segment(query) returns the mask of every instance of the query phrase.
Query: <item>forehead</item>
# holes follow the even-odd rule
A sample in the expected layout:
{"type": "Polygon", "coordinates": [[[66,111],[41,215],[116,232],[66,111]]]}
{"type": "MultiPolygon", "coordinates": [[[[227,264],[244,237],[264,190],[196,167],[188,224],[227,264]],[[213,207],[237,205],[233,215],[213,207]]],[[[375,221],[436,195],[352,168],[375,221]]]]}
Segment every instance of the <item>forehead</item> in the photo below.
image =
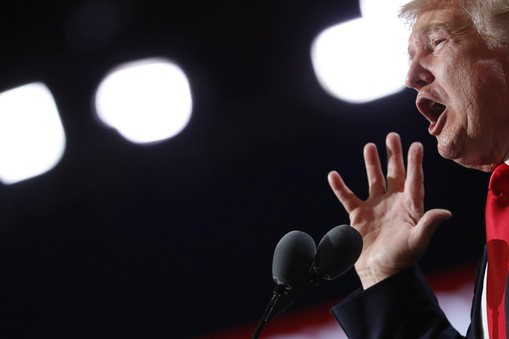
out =
{"type": "Polygon", "coordinates": [[[420,35],[425,35],[435,30],[440,29],[446,30],[452,33],[463,29],[468,26],[474,27],[468,15],[464,11],[457,7],[453,6],[453,7],[429,10],[422,13],[418,16],[412,28],[411,37],[417,37],[420,35]]]}
{"type": "Polygon", "coordinates": [[[416,51],[419,47],[417,46],[426,46],[432,33],[446,34],[451,37],[463,35],[476,30],[468,14],[459,8],[454,6],[451,7],[428,10],[421,13],[417,18],[413,26],[408,42],[408,53],[411,61],[412,60],[416,51]]]}

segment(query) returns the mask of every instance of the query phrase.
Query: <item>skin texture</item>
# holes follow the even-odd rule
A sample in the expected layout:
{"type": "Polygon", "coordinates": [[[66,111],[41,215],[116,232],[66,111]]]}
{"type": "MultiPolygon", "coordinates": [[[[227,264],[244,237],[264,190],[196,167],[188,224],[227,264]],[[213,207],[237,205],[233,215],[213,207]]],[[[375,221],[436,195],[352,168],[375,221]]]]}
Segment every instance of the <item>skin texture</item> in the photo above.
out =
{"type": "Polygon", "coordinates": [[[468,16],[460,9],[452,7],[438,10],[427,11],[418,18],[409,40],[409,52],[411,63],[407,78],[407,86],[415,89],[418,93],[416,103],[418,109],[430,122],[429,132],[436,137],[438,151],[444,158],[452,160],[466,167],[478,169],[484,171],[490,171],[505,159],[509,149],[509,139],[507,135],[509,120],[508,52],[502,49],[489,48],[484,39],[480,37],[468,16]],[[438,117],[429,113],[429,100],[436,101],[446,106],[446,110],[438,117]]]}
{"type": "MultiPolygon", "coordinates": [[[[468,16],[460,8],[451,7],[426,11],[419,16],[413,28],[409,41],[409,54],[411,61],[406,84],[417,91],[416,107],[429,122],[429,133],[436,137],[438,152],[445,158],[450,159],[465,167],[488,172],[505,160],[509,150],[509,78],[509,52],[500,49],[490,48],[477,32],[468,16]]],[[[329,185],[349,215],[351,225],[360,232],[364,240],[363,252],[354,266],[365,289],[406,268],[414,265],[427,248],[436,227],[452,216],[449,211],[442,209],[424,210],[424,177],[422,168],[423,146],[419,143],[413,143],[408,150],[407,165],[405,169],[400,137],[395,133],[390,133],[386,138],[387,160],[387,169],[385,177],[375,144],[367,144],[363,150],[370,196],[365,200],[359,199],[346,185],[339,173],[332,171],[328,177],[329,185]]]]}
{"type": "Polygon", "coordinates": [[[413,265],[426,249],[433,233],[439,223],[451,217],[450,211],[439,209],[430,210],[424,213],[423,201],[424,195],[422,164],[423,149],[420,143],[411,144],[408,154],[408,170],[405,170],[400,139],[396,133],[390,133],[386,139],[388,159],[386,179],[383,174],[376,146],[372,144],[367,144],[364,149],[364,157],[369,187],[369,197],[364,201],[359,199],[345,184],[338,172],[331,172],[328,177],[329,183],[334,192],[349,214],[350,218],[350,224],[360,232],[363,237],[364,243],[361,255],[355,266],[362,284],[365,289],[409,266],[413,265]]]}

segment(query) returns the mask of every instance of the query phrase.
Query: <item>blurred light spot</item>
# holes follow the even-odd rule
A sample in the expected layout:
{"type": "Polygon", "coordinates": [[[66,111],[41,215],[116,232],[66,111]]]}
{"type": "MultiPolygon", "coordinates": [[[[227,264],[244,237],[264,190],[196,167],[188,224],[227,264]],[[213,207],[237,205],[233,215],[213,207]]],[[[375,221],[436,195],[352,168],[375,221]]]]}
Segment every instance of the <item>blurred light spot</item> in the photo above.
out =
{"type": "Polygon", "coordinates": [[[97,90],[95,101],[97,113],[100,119],[109,126],[116,129],[124,138],[135,143],[149,143],[161,141],[177,135],[184,129],[190,120],[192,109],[192,99],[188,79],[181,69],[173,63],[159,59],[149,59],[122,65],[114,70],[102,81],[97,90]]]}
{"type": "Polygon", "coordinates": [[[51,93],[47,87],[40,83],[33,83],[0,93],[0,179],[3,183],[11,184],[45,173],[54,167],[60,160],[63,155],[66,141],[65,134],[55,102],[51,93]]]}
{"type": "MultiPolygon", "coordinates": [[[[406,73],[408,69],[407,42],[408,32],[403,25],[397,18],[397,9],[395,12],[371,11],[365,10],[369,17],[356,19],[327,28],[318,35],[311,46],[311,54],[314,71],[321,86],[331,95],[347,102],[354,103],[363,103],[396,93],[403,89],[406,73]]],[[[365,3],[364,7],[370,7],[365,3]]]]}
{"type": "Polygon", "coordinates": [[[399,20],[398,15],[401,7],[410,1],[408,0],[386,0],[382,1],[378,0],[359,0],[360,10],[361,8],[362,17],[369,19],[380,20],[384,21],[387,20],[399,20]]]}

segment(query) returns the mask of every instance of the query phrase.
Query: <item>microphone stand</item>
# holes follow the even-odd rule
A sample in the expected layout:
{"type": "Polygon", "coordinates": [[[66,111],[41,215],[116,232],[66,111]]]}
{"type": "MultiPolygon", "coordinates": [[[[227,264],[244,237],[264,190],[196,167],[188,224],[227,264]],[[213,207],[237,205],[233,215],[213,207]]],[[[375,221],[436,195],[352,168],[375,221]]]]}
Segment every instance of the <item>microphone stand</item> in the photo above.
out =
{"type": "Polygon", "coordinates": [[[288,294],[290,287],[283,285],[276,285],[273,292],[273,295],[264,312],[251,338],[252,339],[258,339],[265,326],[269,321],[275,306],[281,296],[288,294]]]}
{"type": "Polygon", "coordinates": [[[311,275],[310,283],[302,288],[294,289],[287,285],[278,285],[274,288],[273,295],[264,312],[251,338],[252,339],[258,339],[264,328],[267,323],[272,320],[293,304],[297,299],[305,294],[312,287],[316,287],[324,279],[313,268],[311,275]],[[280,308],[276,308],[276,305],[280,300],[289,295],[293,297],[288,299],[280,308]],[[275,310],[277,313],[273,314],[275,310]]]}

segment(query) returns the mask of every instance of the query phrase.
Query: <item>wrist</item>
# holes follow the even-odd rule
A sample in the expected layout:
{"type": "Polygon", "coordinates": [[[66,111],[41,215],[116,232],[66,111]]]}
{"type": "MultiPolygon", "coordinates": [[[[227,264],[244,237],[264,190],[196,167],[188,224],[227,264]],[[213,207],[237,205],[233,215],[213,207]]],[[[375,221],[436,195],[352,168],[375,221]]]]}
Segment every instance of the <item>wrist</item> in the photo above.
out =
{"type": "Polygon", "coordinates": [[[369,288],[390,277],[399,272],[398,270],[389,271],[376,268],[369,268],[361,269],[356,267],[356,271],[361,283],[364,290],[369,288]]]}

